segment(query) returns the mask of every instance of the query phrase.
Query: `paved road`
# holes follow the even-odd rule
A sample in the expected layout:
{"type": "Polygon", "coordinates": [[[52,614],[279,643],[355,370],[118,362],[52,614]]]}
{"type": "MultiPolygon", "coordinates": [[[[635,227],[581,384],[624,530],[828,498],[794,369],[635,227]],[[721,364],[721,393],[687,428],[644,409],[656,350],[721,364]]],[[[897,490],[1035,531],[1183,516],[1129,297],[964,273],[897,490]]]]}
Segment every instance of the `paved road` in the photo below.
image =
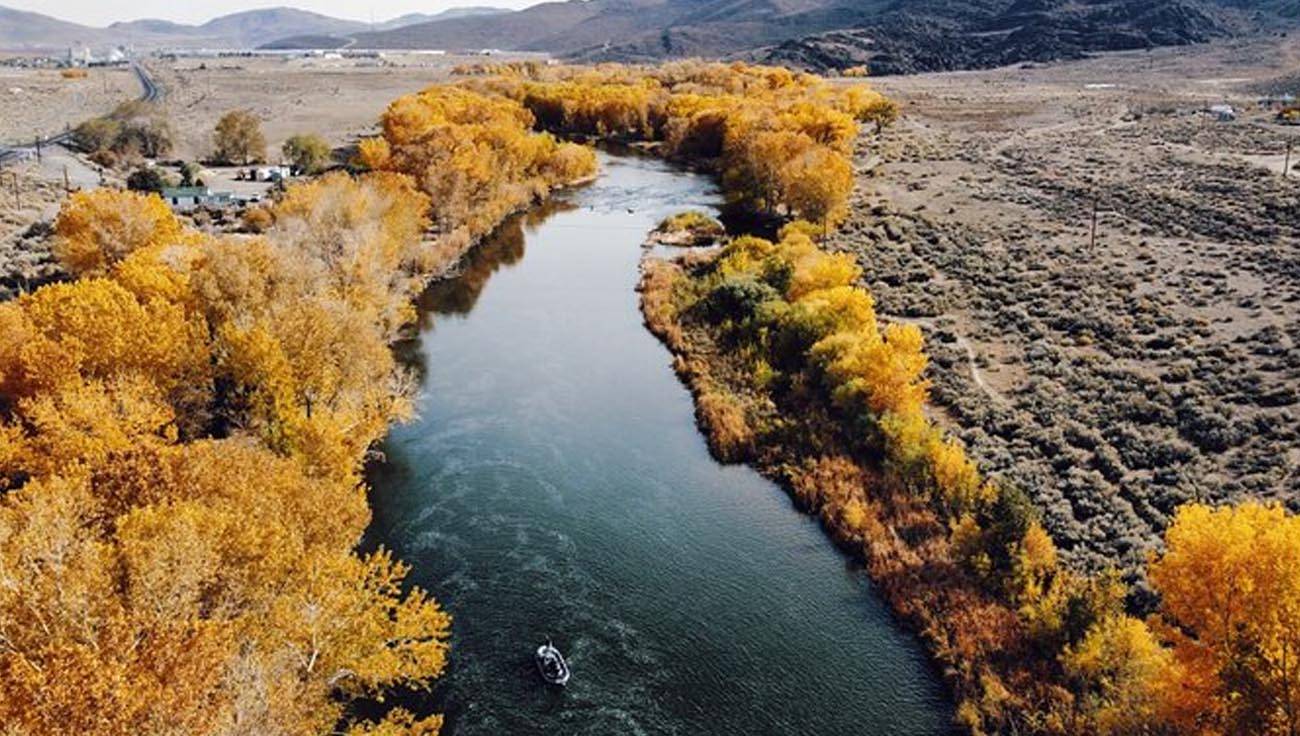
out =
{"type": "Polygon", "coordinates": [[[136,62],[132,62],[132,68],[141,84],[143,93],[140,99],[146,102],[161,102],[165,95],[165,91],[163,87],[156,82],[148,72],[146,68],[136,62]]]}

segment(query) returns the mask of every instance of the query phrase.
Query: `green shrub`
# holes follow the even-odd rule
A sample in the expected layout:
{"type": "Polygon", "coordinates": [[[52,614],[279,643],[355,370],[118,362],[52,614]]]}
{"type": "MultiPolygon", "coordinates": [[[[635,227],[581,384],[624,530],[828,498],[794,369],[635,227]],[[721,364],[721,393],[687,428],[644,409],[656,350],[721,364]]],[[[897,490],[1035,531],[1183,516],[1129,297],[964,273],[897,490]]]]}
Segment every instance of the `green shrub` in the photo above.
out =
{"type": "Polygon", "coordinates": [[[726,277],[707,294],[703,302],[704,313],[708,319],[716,323],[725,320],[736,322],[749,322],[758,317],[761,307],[766,303],[780,299],[780,294],[768,284],[747,276],[726,277]]]}

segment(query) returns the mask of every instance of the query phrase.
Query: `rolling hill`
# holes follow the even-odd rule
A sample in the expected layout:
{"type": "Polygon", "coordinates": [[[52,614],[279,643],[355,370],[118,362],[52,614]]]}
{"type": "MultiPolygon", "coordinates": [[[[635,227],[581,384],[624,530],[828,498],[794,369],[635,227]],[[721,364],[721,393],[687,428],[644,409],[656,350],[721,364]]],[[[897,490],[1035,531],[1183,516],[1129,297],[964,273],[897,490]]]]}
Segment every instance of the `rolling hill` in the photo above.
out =
{"type": "Polygon", "coordinates": [[[0,8],[0,49],[64,49],[73,44],[100,46],[130,43],[140,47],[179,46],[297,48],[443,49],[453,51],[489,49],[542,52],[580,61],[647,61],[695,56],[751,59],[821,70],[868,64],[876,74],[987,67],[1020,62],[1073,58],[1093,52],[1188,44],[1293,25],[1300,21],[1299,0],[563,0],[538,4],[517,12],[478,7],[457,8],[436,14],[409,14],[374,26],[284,7],[230,14],[195,27],[151,19],[114,24],[108,28],[90,28],[36,14],[0,8]]]}
{"type": "Polygon", "coordinates": [[[51,48],[62,47],[81,42],[102,32],[102,29],[93,29],[57,19],[37,13],[13,9],[0,6],[0,47],[18,50],[30,48],[51,48]]]}
{"type": "MultiPolygon", "coordinates": [[[[315,13],[286,7],[253,10],[221,16],[200,25],[189,25],[154,19],[119,22],[104,28],[86,26],[61,20],[38,13],[17,10],[0,6],[0,50],[21,51],[60,51],[72,46],[109,47],[128,43],[145,49],[166,46],[237,48],[252,48],[289,36],[345,37],[372,29],[368,23],[339,19],[315,13]]],[[[418,14],[395,19],[376,25],[376,29],[398,29],[407,24],[436,22],[442,18],[482,17],[497,9],[475,7],[452,9],[436,15],[418,14]]]]}
{"type": "Polygon", "coordinates": [[[379,48],[498,49],[546,52],[579,60],[644,61],[685,56],[738,56],[818,69],[841,68],[867,62],[880,74],[977,67],[1074,57],[1091,52],[1186,44],[1273,27],[1296,15],[1297,0],[915,0],[570,0],[544,3],[507,15],[412,25],[393,30],[356,35],[356,46],[379,48]]]}
{"type": "Polygon", "coordinates": [[[480,6],[450,8],[441,12],[431,14],[425,13],[412,13],[400,16],[385,22],[376,24],[372,30],[385,31],[423,23],[438,22],[462,18],[492,16],[512,12],[503,8],[480,6]]]}
{"type": "MultiPolygon", "coordinates": [[[[395,30],[414,25],[438,23],[452,20],[470,18],[482,18],[511,13],[512,11],[500,8],[476,6],[453,8],[434,14],[415,13],[404,15],[365,29],[375,31],[395,30]]],[[[355,29],[332,34],[321,34],[301,33],[275,38],[269,41],[257,44],[258,48],[272,50],[307,49],[328,49],[354,45],[355,29]]]]}

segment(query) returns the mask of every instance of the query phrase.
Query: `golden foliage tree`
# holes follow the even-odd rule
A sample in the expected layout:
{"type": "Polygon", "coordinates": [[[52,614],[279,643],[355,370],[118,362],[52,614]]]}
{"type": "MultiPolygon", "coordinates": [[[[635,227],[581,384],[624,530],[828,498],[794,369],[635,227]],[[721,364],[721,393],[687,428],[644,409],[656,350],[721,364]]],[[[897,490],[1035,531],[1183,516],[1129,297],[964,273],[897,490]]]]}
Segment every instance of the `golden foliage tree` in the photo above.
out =
{"type": "Polygon", "coordinates": [[[293,167],[297,173],[314,174],[318,173],[328,166],[332,150],[328,142],[318,134],[308,133],[291,136],[282,145],[281,151],[284,157],[293,167]]]}
{"type": "Polygon", "coordinates": [[[1061,658],[1066,675],[1077,682],[1082,689],[1078,730],[1113,736],[1130,734],[1159,733],[1163,728],[1165,692],[1164,684],[1173,664],[1171,652],[1161,645],[1144,622],[1118,613],[1107,617],[1092,627],[1082,641],[1066,650],[1061,658]]]}
{"type": "Polygon", "coordinates": [[[555,187],[589,175],[595,171],[594,152],[574,144],[558,142],[551,134],[531,132],[534,116],[514,99],[443,84],[393,101],[382,118],[383,138],[362,143],[359,149],[360,163],[373,169],[408,173],[431,198],[433,219],[445,233],[462,229],[472,237],[482,237],[509,214],[537,200],[555,187]]]}
{"type": "Polygon", "coordinates": [[[435,218],[444,229],[467,226],[471,234],[482,234],[486,227],[552,186],[589,175],[595,166],[588,151],[527,131],[533,126],[559,135],[658,142],[660,153],[715,165],[729,198],[756,210],[813,220],[825,230],[843,218],[853,181],[849,159],[860,121],[888,122],[892,107],[882,96],[863,86],[836,89],[818,78],[771,67],[680,62],[653,68],[606,65],[594,67],[503,66],[497,75],[467,79],[456,85],[440,85],[395,101],[385,114],[383,137],[361,142],[358,159],[368,167],[410,173],[434,198],[435,218]]]}
{"type": "Polygon", "coordinates": [[[177,729],[187,733],[215,733],[233,723],[259,733],[322,733],[341,719],[343,704],[331,695],[341,689],[361,694],[396,685],[420,685],[444,668],[448,618],[418,590],[403,596],[399,588],[405,570],[383,553],[360,559],[347,552],[368,519],[359,487],[344,493],[304,474],[299,464],[245,442],[227,441],[128,450],[89,473],[38,477],[0,504],[0,552],[10,584],[0,589],[0,675],[6,687],[0,702],[0,719],[24,733],[154,733],[177,729]]]}
{"type": "Polygon", "coordinates": [[[286,193],[264,238],[214,238],[185,230],[167,217],[127,227],[114,220],[141,200],[104,195],[68,204],[63,235],[99,255],[80,281],[46,286],[0,308],[0,600],[0,723],[17,733],[370,733],[435,734],[442,720],[393,711],[376,723],[351,721],[346,704],[354,697],[381,697],[388,688],[425,687],[445,668],[449,619],[424,592],[403,586],[406,568],[384,551],[362,557],[352,552],[370,519],[359,470],[370,445],[406,410],[409,382],[387,345],[410,314],[405,302],[418,282],[427,198],[397,174],[377,174],[354,180],[340,174],[286,193]]]}
{"type": "Polygon", "coordinates": [[[107,189],[97,189],[73,194],[61,208],[54,225],[55,236],[54,250],[62,265],[75,275],[103,275],[113,266],[138,249],[174,243],[182,237],[181,225],[161,199],[154,195],[107,189]]]}
{"type": "Polygon", "coordinates": [[[73,283],[51,285],[24,296],[16,303],[0,305],[11,332],[0,353],[0,393],[15,398],[30,397],[87,379],[105,379],[132,374],[147,378],[177,405],[191,408],[203,403],[210,372],[206,325],[186,313],[183,307],[159,300],[141,301],[113,280],[87,279],[73,283]]]}
{"type": "Polygon", "coordinates": [[[1219,510],[1195,504],[1183,507],[1166,533],[1166,552],[1150,564],[1149,577],[1161,596],[1158,631],[1170,642],[1179,668],[1166,716],[1186,733],[1265,734],[1292,734],[1300,730],[1300,519],[1278,507],[1249,502],[1219,510]]]}

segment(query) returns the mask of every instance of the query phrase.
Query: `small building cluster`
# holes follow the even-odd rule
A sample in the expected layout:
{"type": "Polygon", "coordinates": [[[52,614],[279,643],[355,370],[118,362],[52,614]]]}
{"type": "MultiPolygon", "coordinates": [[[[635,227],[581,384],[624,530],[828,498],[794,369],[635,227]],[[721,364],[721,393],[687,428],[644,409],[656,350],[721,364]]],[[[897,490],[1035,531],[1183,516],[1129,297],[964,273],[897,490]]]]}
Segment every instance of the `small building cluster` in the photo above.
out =
{"type": "Polygon", "coordinates": [[[93,52],[90,47],[82,45],[71,46],[62,54],[53,55],[25,56],[17,55],[0,58],[0,67],[35,69],[81,69],[90,67],[119,66],[128,64],[134,52],[132,47],[126,45],[114,47],[99,55],[93,52]]]}
{"type": "Polygon", "coordinates": [[[293,173],[290,167],[286,165],[275,165],[271,166],[262,166],[245,169],[241,169],[237,174],[236,179],[242,181],[275,183],[288,180],[293,173]]]}
{"type": "Polygon", "coordinates": [[[189,212],[198,209],[223,209],[237,203],[235,196],[229,192],[221,192],[215,191],[208,187],[191,186],[185,187],[163,188],[160,196],[174,211],[183,212],[189,212]]]}
{"type": "Polygon", "coordinates": [[[106,53],[100,56],[93,54],[90,48],[86,46],[74,47],[68,49],[65,57],[62,61],[62,65],[66,68],[82,68],[98,66],[116,66],[126,64],[131,56],[132,48],[125,46],[120,46],[109,49],[106,53]]]}

